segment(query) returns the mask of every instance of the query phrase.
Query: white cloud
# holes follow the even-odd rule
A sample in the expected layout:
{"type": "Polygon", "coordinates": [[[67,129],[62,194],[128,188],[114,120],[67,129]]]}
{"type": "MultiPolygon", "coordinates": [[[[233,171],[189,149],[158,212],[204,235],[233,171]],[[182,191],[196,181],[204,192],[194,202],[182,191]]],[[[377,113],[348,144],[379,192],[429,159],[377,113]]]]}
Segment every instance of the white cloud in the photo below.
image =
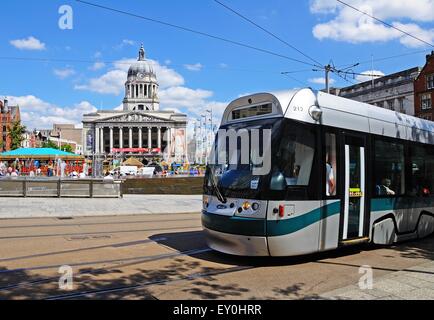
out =
{"type": "Polygon", "coordinates": [[[11,39],[10,44],[17,48],[21,50],[46,50],[45,43],[44,43],[32,36],[27,37],[29,38],[23,39],[12,40],[11,39]]]}
{"type": "Polygon", "coordinates": [[[206,99],[212,97],[213,93],[212,91],[203,90],[199,89],[193,89],[177,86],[179,87],[171,87],[160,91],[159,97],[160,97],[161,104],[168,108],[185,108],[189,110],[194,112],[197,107],[204,104],[206,99]]]}
{"type": "Polygon", "coordinates": [[[187,70],[192,71],[196,71],[194,72],[201,71],[203,67],[203,65],[199,63],[198,63],[194,64],[185,64],[184,66],[187,70]]]}
{"type": "Polygon", "coordinates": [[[104,62],[95,62],[90,68],[89,66],[89,70],[96,71],[101,69],[105,67],[106,66],[104,62]]]}
{"type": "Polygon", "coordinates": [[[59,123],[63,124],[68,123],[77,125],[81,125],[81,119],[83,114],[93,112],[97,110],[92,104],[87,101],[83,101],[79,103],[69,106],[61,107],[43,100],[33,95],[29,95],[25,96],[8,96],[11,105],[19,105],[22,122],[27,126],[28,130],[32,130],[35,128],[41,129],[46,128],[51,128],[54,123],[59,123]]]}
{"type": "MultiPolygon", "coordinates": [[[[393,25],[398,28],[424,41],[430,43],[434,43],[434,29],[425,30],[421,28],[416,24],[412,23],[404,24],[396,22],[393,25]]],[[[408,47],[419,47],[425,45],[421,41],[409,36],[405,35],[400,38],[400,42],[404,45],[408,47]]]]}
{"type": "MultiPolygon", "coordinates": [[[[325,78],[323,77],[315,77],[317,78],[312,78],[308,80],[310,82],[316,84],[325,85],[325,78]]],[[[335,80],[333,78],[329,78],[329,84],[331,85],[335,83],[335,80]]]]}
{"type": "MultiPolygon", "coordinates": [[[[376,42],[383,42],[395,40],[399,40],[402,44],[408,47],[416,47],[425,46],[422,42],[408,36],[369,17],[341,4],[334,0],[315,0],[311,2],[310,9],[313,14],[321,14],[328,18],[331,14],[332,18],[325,22],[320,23],[314,26],[313,31],[313,35],[319,40],[328,39],[353,43],[376,42]]],[[[424,29],[414,22],[430,22],[434,21],[434,0],[415,0],[411,1],[403,0],[396,0],[392,1],[384,0],[346,0],[350,5],[370,15],[386,21],[392,25],[428,42],[434,42],[434,29],[424,29]]]]}
{"type": "Polygon", "coordinates": [[[372,77],[376,78],[381,77],[385,75],[382,71],[376,70],[369,70],[361,72],[361,75],[357,75],[355,79],[359,82],[363,82],[372,80],[372,77]]]}
{"type": "Polygon", "coordinates": [[[62,80],[67,78],[75,74],[76,73],[74,69],[70,68],[66,68],[64,69],[54,69],[53,72],[58,78],[62,79],[62,80]]]}
{"type": "Polygon", "coordinates": [[[116,45],[114,48],[118,50],[122,49],[127,46],[134,46],[138,43],[136,41],[128,39],[123,39],[120,44],[116,45]]]}
{"type": "Polygon", "coordinates": [[[88,83],[83,85],[75,85],[75,90],[84,90],[98,93],[103,94],[107,94],[120,95],[124,90],[124,84],[126,80],[126,72],[119,70],[112,70],[97,78],[90,79],[88,83]]]}

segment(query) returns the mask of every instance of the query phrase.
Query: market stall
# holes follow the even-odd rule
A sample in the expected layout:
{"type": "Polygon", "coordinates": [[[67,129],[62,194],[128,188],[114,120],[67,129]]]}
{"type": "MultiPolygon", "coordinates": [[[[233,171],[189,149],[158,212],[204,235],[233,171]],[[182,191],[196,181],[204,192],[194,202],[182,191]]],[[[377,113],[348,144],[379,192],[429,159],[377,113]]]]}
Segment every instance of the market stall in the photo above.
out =
{"type": "Polygon", "coordinates": [[[51,148],[21,148],[11,151],[5,152],[0,154],[0,174],[5,175],[15,172],[19,175],[56,176],[67,176],[74,171],[78,173],[82,172],[85,164],[85,160],[83,156],[51,148]]]}

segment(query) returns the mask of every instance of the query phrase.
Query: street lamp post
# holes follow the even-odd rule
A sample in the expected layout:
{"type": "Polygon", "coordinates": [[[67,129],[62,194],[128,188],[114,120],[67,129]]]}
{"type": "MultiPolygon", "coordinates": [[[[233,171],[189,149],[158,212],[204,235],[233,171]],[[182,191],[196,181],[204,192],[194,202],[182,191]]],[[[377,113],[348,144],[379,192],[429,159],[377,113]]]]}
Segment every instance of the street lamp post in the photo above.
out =
{"type": "Polygon", "coordinates": [[[201,121],[203,117],[204,122],[203,123],[204,133],[202,139],[203,153],[202,155],[204,159],[203,159],[204,164],[206,164],[207,158],[207,126],[206,115],[201,115],[201,121]]]}

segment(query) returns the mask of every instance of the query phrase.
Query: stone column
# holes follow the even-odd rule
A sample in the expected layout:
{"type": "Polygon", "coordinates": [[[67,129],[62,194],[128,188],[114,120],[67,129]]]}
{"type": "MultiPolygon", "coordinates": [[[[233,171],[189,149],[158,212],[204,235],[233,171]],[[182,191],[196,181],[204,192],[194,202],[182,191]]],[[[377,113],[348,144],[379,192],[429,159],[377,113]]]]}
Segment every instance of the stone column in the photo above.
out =
{"type": "Polygon", "coordinates": [[[138,136],[139,138],[138,137],[139,141],[139,148],[142,148],[142,127],[139,127],[138,129],[139,131],[138,136]]]}
{"type": "Polygon", "coordinates": [[[99,153],[100,151],[100,127],[99,129],[96,125],[95,127],[95,131],[94,142],[94,151],[95,153],[99,153]]]}
{"type": "Polygon", "coordinates": [[[169,126],[167,129],[167,157],[169,161],[171,157],[171,129],[169,126]]]}
{"type": "MultiPolygon", "coordinates": [[[[152,128],[150,127],[148,127],[148,148],[151,149],[152,149],[152,128]]],[[[148,151],[151,152],[151,150],[148,151]]]]}
{"type": "Polygon", "coordinates": [[[133,147],[132,143],[133,145],[133,134],[131,126],[129,129],[129,148],[132,148],[133,147]]]}
{"type": "Polygon", "coordinates": [[[104,144],[104,127],[103,127],[99,130],[101,130],[100,135],[101,142],[100,145],[101,154],[105,153],[104,144]]]}
{"type": "Polygon", "coordinates": [[[119,148],[123,148],[123,127],[120,127],[119,130],[119,148]]]}
{"type": "Polygon", "coordinates": [[[112,148],[113,150],[113,127],[108,128],[110,129],[110,149],[109,153],[111,154],[113,153],[112,148]]]}
{"type": "Polygon", "coordinates": [[[160,148],[160,154],[161,152],[161,127],[158,127],[158,134],[157,141],[159,150],[160,148]]]}

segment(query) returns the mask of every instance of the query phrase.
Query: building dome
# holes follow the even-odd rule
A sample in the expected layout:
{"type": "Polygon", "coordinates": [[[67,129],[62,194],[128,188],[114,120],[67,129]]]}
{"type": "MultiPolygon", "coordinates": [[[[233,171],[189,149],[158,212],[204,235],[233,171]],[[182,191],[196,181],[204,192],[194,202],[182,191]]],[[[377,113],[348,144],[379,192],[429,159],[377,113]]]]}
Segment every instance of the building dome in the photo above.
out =
{"type": "Polygon", "coordinates": [[[127,111],[155,111],[159,110],[159,104],[158,91],[159,87],[156,74],[150,62],[145,59],[145,51],[142,45],[139,51],[138,60],[131,65],[128,71],[128,76],[125,85],[125,97],[123,101],[123,110],[127,111]]]}
{"type": "Polygon", "coordinates": [[[133,78],[151,76],[155,77],[156,76],[153,68],[151,64],[146,60],[145,55],[145,51],[143,45],[140,48],[138,60],[131,65],[128,71],[128,76],[129,78],[133,78]]]}

